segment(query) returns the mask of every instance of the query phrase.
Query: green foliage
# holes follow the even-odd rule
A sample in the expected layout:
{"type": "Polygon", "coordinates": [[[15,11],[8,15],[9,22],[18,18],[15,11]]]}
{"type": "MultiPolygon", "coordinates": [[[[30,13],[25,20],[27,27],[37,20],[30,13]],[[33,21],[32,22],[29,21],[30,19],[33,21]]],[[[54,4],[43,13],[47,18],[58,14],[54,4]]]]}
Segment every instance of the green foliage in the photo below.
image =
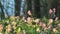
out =
{"type": "MultiPolygon", "coordinates": [[[[35,25],[31,24],[28,24],[21,19],[19,19],[13,18],[15,19],[9,18],[10,19],[6,18],[2,20],[1,19],[0,24],[4,25],[3,26],[3,29],[1,33],[0,31],[0,33],[11,34],[20,34],[18,33],[22,34],[26,33],[24,34],[43,34],[41,33],[48,34],[60,34],[60,29],[57,29],[57,32],[53,32],[53,30],[48,29],[44,30],[40,25],[41,24],[33,24],[35,25]],[[8,29],[10,29],[12,30],[8,32],[8,29]],[[9,25],[10,25],[10,26],[9,27],[9,25]]],[[[59,25],[60,20],[57,21],[53,23],[54,25],[52,26],[57,27],[58,27],[58,23],[59,25]]],[[[49,19],[43,18],[42,18],[42,20],[47,26],[48,20],[49,19]]],[[[33,19],[31,20],[33,21],[33,19]]],[[[32,23],[33,23],[34,22],[32,22],[32,23]]]]}

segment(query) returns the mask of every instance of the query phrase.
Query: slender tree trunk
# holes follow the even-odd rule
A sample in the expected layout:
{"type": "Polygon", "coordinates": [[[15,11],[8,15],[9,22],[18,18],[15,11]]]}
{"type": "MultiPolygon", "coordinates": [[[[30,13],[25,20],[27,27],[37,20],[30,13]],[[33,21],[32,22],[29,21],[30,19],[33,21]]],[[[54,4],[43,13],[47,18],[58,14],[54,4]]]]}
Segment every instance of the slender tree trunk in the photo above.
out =
{"type": "Polygon", "coordinates": [[[40,2],[39,1],[41,0],[36,1],[38,0],[35,0],[35,14],[37,18],[40,18],[40,2]]]}
{"type": "Polygon", "coordinates": [[[46,18],[47,16],[47,5],[46,0],[40,0],[40,12],[41,18],[45,16],[46,18]]]}
{"type": "Polygon", "coordinates": [[[24,12],[24,16],[27,17],[27,0],[25,0],[25,5],[24,12]]]}
{"type": "Polygon", "coordinates": [[[21,0],[15,0],[15,16],[20,16],[20,8],[21,0]]]}
{"type": "Polygon", "coordinates": [[[3,8],[3,4],[2,6],[1,1],[0,3],[1,13],[1,18],[2,18],[6,17],[4,15],[3,8]]]}
{"type": "Polygon", "coordinates": [[[34,17],[35,15],[35,1],[33,0],[31,0],[32,6],[32,13],[34,17]]]}
{"type": "Polygon", "coordinates": [[[27,10],[31,10],[31,0],[27,0],[27,10]]]}

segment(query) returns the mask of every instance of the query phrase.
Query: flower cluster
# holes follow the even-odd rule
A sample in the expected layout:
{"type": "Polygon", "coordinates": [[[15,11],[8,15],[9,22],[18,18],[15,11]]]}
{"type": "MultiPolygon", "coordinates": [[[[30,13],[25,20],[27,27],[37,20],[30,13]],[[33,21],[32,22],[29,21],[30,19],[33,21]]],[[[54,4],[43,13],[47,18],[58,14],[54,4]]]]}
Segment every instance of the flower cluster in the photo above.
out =
{"type": "MultiPolygon", "coordinates": [[[[3,19],[0,21],[0,34],[60,34],[60,20],[59,20],[56,18],[56,21],[54,21],[53,19],[48,19],[45,17],[40,19],[40,18],[36,18],[36,19],[34,17],[28,17],[25,19],[25,17],[24,16],[22,18],[18,16],[12,16],[9,19],[8,18],[3,19]]],[[[28,15],[32,16],[32,13],[30,11],[28,11],[28,15]]],[[[51,10],[50,10],[51,11],[51,10]]],[[[50,12],[51,13],[51,12],[50,12]]]]}

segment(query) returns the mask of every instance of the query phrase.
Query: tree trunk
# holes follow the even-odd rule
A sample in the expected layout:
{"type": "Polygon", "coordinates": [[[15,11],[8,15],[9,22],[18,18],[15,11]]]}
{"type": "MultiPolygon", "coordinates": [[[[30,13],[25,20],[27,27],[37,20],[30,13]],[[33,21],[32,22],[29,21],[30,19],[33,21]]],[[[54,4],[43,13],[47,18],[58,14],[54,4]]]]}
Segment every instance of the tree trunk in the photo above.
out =
{"type": "Polygon", "coordinates": [[[0,3],[1,13],[1,19],[5,17],[4,14],[3,9],[3,5],[1,3],[0,1],[0,3]]]}
{"type": "Polygon", "coordinates": [[[40,2],[39,1],[41,0],[36,1],[38,0],[35,0],[35,14],[37,18],[40,18],[40,2]]]}
{"type": "Polygon", "coordinates": [[[46,18],[47,16],[47,5],[46,0],[40,0],[40,12],[41,18],[45,16],[46,18]]]}
{"type": "Polygon", "coordinates": [[[20,3],[21,5],[21,0],[15,0],[15,16],[20,16],[20,5],[21,7],[20,3]]]}
{"type": "Polygon", "coordinates": [[[35,4],[34,0],[31,0],[32,6],[32,13],[34,17],[35,15],[35,4]]]}

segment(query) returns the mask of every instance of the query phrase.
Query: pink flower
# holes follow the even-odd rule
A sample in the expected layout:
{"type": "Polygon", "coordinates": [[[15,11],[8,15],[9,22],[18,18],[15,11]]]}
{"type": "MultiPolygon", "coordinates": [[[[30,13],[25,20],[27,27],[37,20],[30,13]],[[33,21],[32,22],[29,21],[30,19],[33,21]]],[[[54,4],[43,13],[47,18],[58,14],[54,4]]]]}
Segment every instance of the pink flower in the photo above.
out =
{"type": "Polygon", "coordinates": [[[57,29],[55,28],[53,28],[53,32],[57,32],[57,29]]]}
{"type": "Polygon", "coordinates": [[[56,17],[55,20],[56,22],[58,19],[58,17],[56,17]]]}
{"type": "Polygon", "coordinates": [[[39,23],[40,19],[36,19],[35,21],[34,19],[34,22],[39,23]]]}
{"type": "Polygon", "coordinates": [[[8,25],[7,27],[7,31],[10,32],[11,30],[11,25],[8,25]]]}
{"type": "Polygon", "coordinates": [[[52,29],[53,27],[54,26],[50,25],[49,24],[48,29],[52,29]]]}
{"type": "Polygon", "coordinates": [[[3,25],[1,23],[0,25],[0,30],[4,29],[3,28],[3,25]]]}
{"type": "Polygon", "coordinates": [[[43,28],[45,29],[43,30],[47,29],[46,24],[45,24],[42,22],[40,22],[40,26],[43,28]]]}
{"type": "Polygon", "coordinates": [[[40,22],[40,26],[44,25],[43,24],[43,22],[40,22]]]}
{"type": "Polygon", "coordinates": [[[53,19],[49,19],[49,22],[53,22],[53,19]]]}
{"type": "Polygon", "coordinates": [[[31,22],[31,17],[28,17],[27,19],[27,23],[30,24],[31,22]]]}
{"type": "Polygon", "coordinates": [[[46,24],[43,23],[42,26],[42,28],[46,28],[46,24]]]}
{"type": "Polygon", "coordinates": [[[48,25],[49,25],[53,23],[53,19],[49,19],[48,25]]]}
{"type": "Polygon", "coordinates": [[[49,12],[49,14],[53,13],[52,9],[50,9],[49,12]]]}
{"type": "Polygon", "coordinates": [[[30,10],[28,10],[28,15],[30,15],[31,17],[32,14],[30,10]]]}

